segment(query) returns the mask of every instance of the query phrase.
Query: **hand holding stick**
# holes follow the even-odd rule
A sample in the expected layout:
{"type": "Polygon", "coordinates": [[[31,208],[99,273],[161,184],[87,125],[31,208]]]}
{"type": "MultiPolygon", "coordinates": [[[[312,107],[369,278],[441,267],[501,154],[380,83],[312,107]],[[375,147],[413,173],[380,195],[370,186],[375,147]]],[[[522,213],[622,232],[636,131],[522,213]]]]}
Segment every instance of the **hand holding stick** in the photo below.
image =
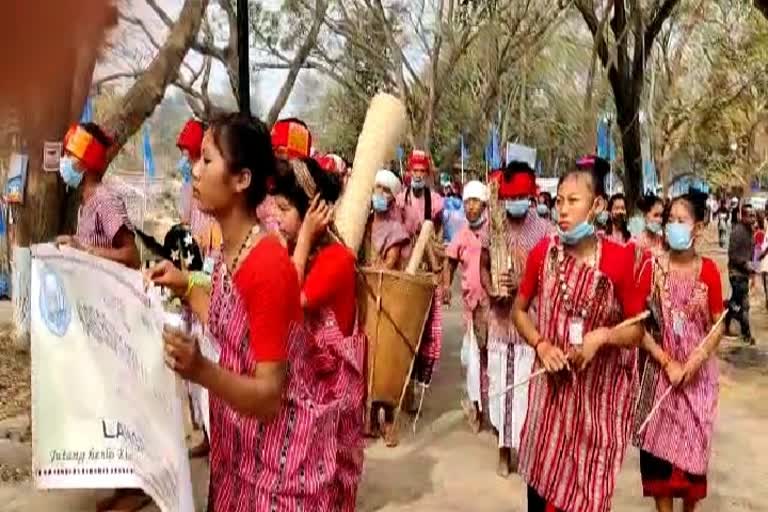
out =
{"type": "MultiPolygon", "coordinates": [[[[513,383],[503,390],[499,392],[489,396],[489,399],[497,398],[516,388],[526,384],[537,377],[546,374],[546,368],[541,368],[531,374],[528,378],[516,383],[513,383]]],[[[625,320],[613,327],[613,329],[627,327],[643,321],[650,315],[650,311],[644,311],[644,312],[625,320]]]]}
{"type": "MultiPolygon", "coordinates": [[[[674,387],[670,385],[651,410],[646,418],[639,428],[636,434],[641,434],[648,425],[653,417],[667,397],[670,395],[674,387]]],[[[727,308],[721,315],[701,342],[694,350],[700,350],[705,344],[717,331],[720,326],[724,321],[728,312],[727,308]]]]}

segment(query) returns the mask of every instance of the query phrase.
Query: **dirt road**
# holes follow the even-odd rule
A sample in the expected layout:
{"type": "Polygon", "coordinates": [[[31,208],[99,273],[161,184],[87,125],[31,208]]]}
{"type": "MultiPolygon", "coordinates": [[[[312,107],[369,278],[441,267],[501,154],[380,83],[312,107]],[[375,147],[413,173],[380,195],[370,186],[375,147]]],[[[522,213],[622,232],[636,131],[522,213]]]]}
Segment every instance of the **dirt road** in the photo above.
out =
{"type": "MultiPolygon", "coordinates": [[[[377,443],[367,449],[364,478],[360,489],[358,511],[367,512],[525,511],[525,486],[517,475],[503,480],[495,475],[496,441],[489,433],[472,434],[463,421],[459,403],[462,392],[459,359],[461,331],[459,310],[455,307],[446,312],[444,353],[440,367],[426,400],[424,414],[414,435],[409,425],[403,427],[401,447],[389,449],[377,443]]],[[[768,511],[768,459],[763,457],[768,451],[768,401],[764,398],[768,383],[768,315],[759,299],[753,303],[753,328],[759,343],[755,348],[743,347],[733,340],[725,341],[721,349],[722,369],[720,404],[710,475],[710,495],[698,512],[768,511]]],[[[51,493],[35,492],[28,482],[0,485],[0,509],[9,512],[65,511],[92,510],[98,492],[51,493]]],[[[641,497],[638,452],[631,447],[619,477],[613,509],[620,512],[643,512],[653,510],[651,502],[641,497]]],[[[193,468],[199,504],[203,502],[205,466],[197,461],[193,468]]],[[[0,444],[0,461],[9,454],[8,444],[0,444]]],[[[712,251],[721,264],[722,252],[712,251]]]]}

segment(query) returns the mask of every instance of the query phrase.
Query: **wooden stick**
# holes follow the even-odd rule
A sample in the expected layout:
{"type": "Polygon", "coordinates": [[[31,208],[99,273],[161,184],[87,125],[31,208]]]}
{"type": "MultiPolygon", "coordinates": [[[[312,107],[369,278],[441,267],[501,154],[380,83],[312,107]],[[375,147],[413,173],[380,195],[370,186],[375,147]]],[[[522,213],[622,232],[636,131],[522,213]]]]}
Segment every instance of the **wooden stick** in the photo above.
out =
{"type": "MultiPolygon", "coordinates": [[[[517,383],[515,383],[509,386],[504,390],[498,393],[489,396],[489,400],[501,396],[518,387],[526,384],[536,377],[537,377],[546,373],[546,369],[542,368],[533,373],[526,379],[517,383]]],[[[635,316],[627,319],[613,327],[613,329],[630,326],[645,320],[650,315],[650,311],[645,311],[635,316]]]]}
{"type": "MultiPolygon", "coordinates": [[[[667,397],[670,395],[674,388],[671,384],[651,410],[646,418],[639,428],[636,434],[641,434],[648,425],[653,417],[667,397]]],[[[704,338],[694,350],[694,352],[701,349],[704,345],[715,333],[719,327],[724,321],[728,312],[727,308],[721,315],[704,338]]]]}
{"type": "Polygon", "coordinates": [[[420,233],[413,250],[405,271],[408,274],[415,275],[423,259],[425,251],[432,235],[434,231],[434,224],[429,220],[425,220],[420,231],[420,233]]]}
{"type": "Polygon", "coordinates": [[[646,319],[650,316],[651,312],[647,310],[633,317],[627,319],[612,327],[612,329],[618,329],[634,325],[646,319]]]}

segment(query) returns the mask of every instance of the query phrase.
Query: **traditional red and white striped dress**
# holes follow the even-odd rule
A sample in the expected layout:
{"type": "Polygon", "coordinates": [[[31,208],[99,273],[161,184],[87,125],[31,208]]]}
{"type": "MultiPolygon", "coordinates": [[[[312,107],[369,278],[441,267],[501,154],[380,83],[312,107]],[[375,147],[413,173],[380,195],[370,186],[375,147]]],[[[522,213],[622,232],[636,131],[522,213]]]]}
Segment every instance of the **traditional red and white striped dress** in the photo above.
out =
{"type": "MultiPolygon", "coordinates": [[[[700,499],[706,495],[706,478],[695,478],[706,475],[710,456],[718,395],[718,359],[713,356],[704,363],[692,381],[676,388],[667,396],[642,433],[636,436],[635,443],[641,450],[644,495],[649,496],[661,496],[700,499]],[[667,471],[660,471],[663,461],[670,465],[667,471]],[[674,476],[675,470],[679,473],[676,485],[674,476]]],[[[668,257],[664,256],[645,263],[639,275],[639,293],[651,298],[652,310],[661,316],[659,338],[657,342],[672,359],[684,363],[699,345],[711,328],[713,321],[723,310],[723,303],[720,277],[716,264],[708,258],[699,259],[692,272],[669,271],[668,257]]],[[[635,423],[638,428],[646,419],[650,411],[670,387],[663,369],[653,360],[649,359],[645,366],[635,423]]]]}
{"type": "Polygon", "coordinates": [[[105,184],[99,184],[92,196],[85,200],[79,208],[76,237],[79,242],[88,246],[107,249],[113,248],[114,238],[123,226],[129,230],[133,230],[124,201],[118,193],[105,184]]]}
{"type": "Polygon", "coordinates": [[[321,392],[326,387],[322,381],[326,354],[315,345],[304,327],[300,312],[298,279],[288,253],[275,237],[264,237],[249,253],[233,278],[220,260],[214,269],[208,328],[221,347],[220,366],[240,375],[252,374],[256,363],[265,360],[287,360],[289,371],[283,403],[277,417],[267,423],[241,415],[214,394],[210,396],[211,432],[209,511],[218,512],[262,512],[331,511],[337,452],[336,445],[339,403],[321,392]],[[276,336],[287,339],[282,354],[276,336]]]}
{"type": "MultiPolygon", "coordinates": [[[[523,429],[520,452],[520,473],[531,489],[550,505],[566,512],[606,512],[610,510],[615,481],[630,437],[637,376],[635,369],[636,351],[607,347],[601,349],[586,369],[580,372],[544,376],[533,380],[530,385],[527,419],[523,429]]],[[[579,311],[585,311],[584,332],[617,324],[623,316],[631,316],[643,310],[642,301],[637,301],[632,272],[633,254],[626,247],[598,238],[596,269],[565,254],[556,236],[541,241],[530,255],[519,295],[528,300],[538,298],[537,326],[541,336],[567,353],[570,347],[568,336],[569,322],[579,311]]],[[[541,369],[541,362],[537,359],[533,370],[541,369]]]]}
{"type": "MultiPolygon", "coordinates": [[[[512,297],[509,301],[492,303],[490,310],[488,352],[489,395],[499,395],[489,401],[489,410],[491,422],[499,433],[498,438],[499,447],[518,448],[520,444],[520,436],[526,413],[529,387],[525,385],[503,394],[504,390],[513,383],[525,380],[530,374],[535,358],[535,352],[516,331],[511,318],[512,297]]],[[[508,250],[513,262],[513,271],[518,279],[522,280],[526,259],[533,248],[552,231],[552,225],[531,209],[520,226],[516,227],[509,223],[506,233],[508,250]]]]}
{"type": "Polygon", "coordinates": [[[305,322],[319,356],[317,360],[322,362],[320,370],[322,377],[319,391],[326,402],[338,402],[340,406],[338,413],[336,473],[333,486],[334,497],[332,511],[337,512],[351,512],[355,510],[358,485],[363,467],[364,452],[363,437],[366,383],[365,378],[365,361],[366,339],[357,323],[355,256],[341,243],[331,243],[321,248],[310,262],[303,285],[305,322]]]}

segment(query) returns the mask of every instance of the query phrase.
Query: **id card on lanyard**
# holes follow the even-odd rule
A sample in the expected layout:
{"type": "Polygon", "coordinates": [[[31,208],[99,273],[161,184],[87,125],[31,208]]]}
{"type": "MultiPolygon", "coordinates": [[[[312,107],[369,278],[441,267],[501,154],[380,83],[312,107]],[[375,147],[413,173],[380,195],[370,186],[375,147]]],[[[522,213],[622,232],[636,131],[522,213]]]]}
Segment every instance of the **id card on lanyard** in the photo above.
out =
{"type": "Polygon", "coordinates": [[[584,326],[584,320],[579,317],[574,317],[569,320],[568,331],[569,343],[573,346],[580,346],[583,344],[584,326]]]}

